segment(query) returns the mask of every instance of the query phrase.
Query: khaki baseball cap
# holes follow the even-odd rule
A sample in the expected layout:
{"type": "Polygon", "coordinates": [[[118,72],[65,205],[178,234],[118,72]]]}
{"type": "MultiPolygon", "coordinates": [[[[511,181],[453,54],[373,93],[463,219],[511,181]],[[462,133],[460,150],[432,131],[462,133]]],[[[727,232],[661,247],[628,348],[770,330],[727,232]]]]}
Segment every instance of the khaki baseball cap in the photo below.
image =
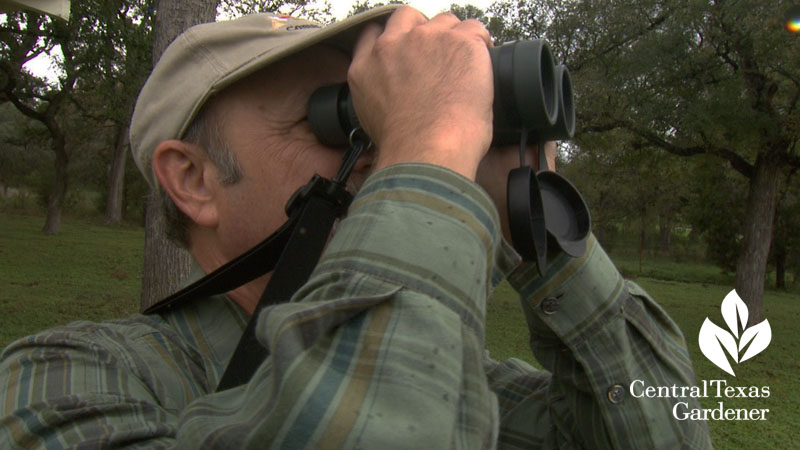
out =
{"type": "Polygon", "coordinates": [[[325,27],[311,21],[266,13],[246,16],[233,20],[197,25],[187,30],[173,41],[159,60],[141,91],[137,100],[130,127],[130,141],[134,160],[152,188],[158,184],[152,168],[152,157],[155,149],[162,141],[182,138],[187,128],[206,101],[220,91],[251,74],[315,44],[328,41],[350,52],[363,25],[371,21],[384,21],[400,4],[373,9],[325,27]]]}

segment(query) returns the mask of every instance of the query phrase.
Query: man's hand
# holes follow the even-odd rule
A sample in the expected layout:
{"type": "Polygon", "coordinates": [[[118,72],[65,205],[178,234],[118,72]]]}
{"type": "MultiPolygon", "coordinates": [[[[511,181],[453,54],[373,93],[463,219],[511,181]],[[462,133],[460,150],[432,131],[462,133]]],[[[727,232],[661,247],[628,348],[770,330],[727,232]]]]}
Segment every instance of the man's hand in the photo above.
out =
{"type": "Polygon", "coordinates": [[[479,163],[489,148],[492,132],[493,77],[488,49],[490,38],[488,31],[476,20],[461,21],[449,13],[440,14],[429,21],[419,12],[409,7],[401,7],[389,19],[383,31],[376,25],[367,26],[355,48],[348,79],[357,113],[363,127],[376,144],[378,153],[375,169],[403,162],[424,162],[447,167],[474,181],[479,163]]]}

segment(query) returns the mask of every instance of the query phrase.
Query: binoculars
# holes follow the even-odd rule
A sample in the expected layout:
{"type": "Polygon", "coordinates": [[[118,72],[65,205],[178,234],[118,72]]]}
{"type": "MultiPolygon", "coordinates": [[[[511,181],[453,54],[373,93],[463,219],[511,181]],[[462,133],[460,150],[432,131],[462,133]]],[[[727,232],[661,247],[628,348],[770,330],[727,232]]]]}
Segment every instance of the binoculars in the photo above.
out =
{"type": "MultiPolygon", "coordinates": [[[[574,134],[575,126],[574,98],[569,72],[564,65],[555,65],[549,45],[543,40],[523,40],[504,44],[489,49],[493,69],[495,98],[493,104],[494,122],[493,145],[503,145],[519,143],[523,130],[542,141],[569,139],[574,134]]],[[[339,84],[320,88],[312,94],[308,107],[308,119],[315,135],[324,145],[339,146],[348,144],[351,131],[359,127],[359,121],[355,112],[347,84],[339,84]]]]}
{"type": "MultiPolygon", "coordinates": [[[[559,174],[548,170],[543,149],[543,142],[571,138],[575,130],[575,114],[573,90],[569,73],[564,65],[555,65],[549,45],[544,40],[521,40],[489,48],[494,78],[493,124],[492,146],[518,144],[520,148],[520,167],[508,173],[508,196],[509,226],[514,247],[526,261],[536,261],[540,274],[545,275],[548,247],[556,248],[576,258],[584,253],[591,223],[588,209],[581,195],[571,183],[559,174]],[[536,174],[525,161],[525,148],[528,141],[539,145],[539,170],[536,174]]],[[[312,94],[308,107],[308,119],[314,133],[321,143],[331,146],[353,145],[350,135],[360,126],[347,84],[339,84],[320,88],[312,94]]]]}

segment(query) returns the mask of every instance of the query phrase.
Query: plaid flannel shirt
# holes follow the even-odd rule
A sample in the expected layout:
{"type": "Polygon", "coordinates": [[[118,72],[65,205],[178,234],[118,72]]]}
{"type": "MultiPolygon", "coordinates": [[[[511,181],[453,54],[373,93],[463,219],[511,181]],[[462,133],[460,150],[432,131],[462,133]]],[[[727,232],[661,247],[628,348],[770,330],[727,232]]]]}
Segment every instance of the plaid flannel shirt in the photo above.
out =
{"type": "Polygon", "coordinates": [[[711,448],[706,423],[672,418],[672,406],[681,399],[635,398],[626,392],[632,380],[644,380],[649,385],[695,385],[694,374],[679,328],[643,290],[622,278],[593,237],[582,258],[557,257],[543,278],[520,260],[501,238],[496,210],[487,195],[474,184],[443,168],[407,163],[373,173],[360,191],[308,283],[289,302],[269,307],[260,315],[256,335],[271,353],[247,385],[219,393],[214,392],[248,317],[224,296],[205,298],[159,316],[140,316],[103,323],[77,322],[16,341],[3,352],[0,362],[0,448],[101,448],[123,446],[134,448],[363,448],[372,449],[523,448],[652,449],[711,448]],[[548,371],[536,370],[520,360],[493,361],[483,352],[486,302],[494,286],[507,276],[522,297],[522,310],[530,330],[532,351],[548,371]]]}

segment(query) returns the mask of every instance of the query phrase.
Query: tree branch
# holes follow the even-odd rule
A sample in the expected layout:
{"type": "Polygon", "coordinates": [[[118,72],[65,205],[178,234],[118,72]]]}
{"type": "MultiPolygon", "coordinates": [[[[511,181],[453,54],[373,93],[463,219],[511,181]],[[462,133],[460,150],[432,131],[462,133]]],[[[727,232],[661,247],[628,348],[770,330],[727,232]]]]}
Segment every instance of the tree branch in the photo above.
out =
{"type": "Polygon", "coordinates": [[[660,148],[670,153],[680,156],[692,156],[705,153],[715,155],[728,161],[733,169],[748,178],[752,178],[754,171],[754,167],[741,156],[730,150],[712,145],[706,140],[703,145],[698,145],[685,147],[677,145],[665,139],[654,132],[649,130],[639,128],[629,121],[617,120],[582,128],[581,133],[587,132],[592,133],[600,133],[610,131],[616,129],[624,129],[643,139],[655,147],[660,148]]]}
{"type": "Polygon", "coordinates": [[[16,87],[17,80],[8,74],[6,84],[3,88],[3,92],[6,98],[23,114],[40,122],[45,123],[47,119],[46,114],[40,112],[26,104],[18,97],[14,91],[16,87]]]}
{"type": "Polygon", "coordinates": [[[28,29],[23,30],[15,29],[11,28],[7,26],[0,26],[0,32],[4,32],[17,35],[24,36],[32,35],[44,38],[48,38],[51,37],[49,33],[40,30],[28,29]]]}
{"type": "Polygon", "coordinates": [[[83,116],[98,122],[102,123],[110,120],[115,123],[119,123],[119,121],[114,118],[95,114],[91,112],[79,101],[73,96],[71,96],[70,101],[80,112],[83,116]]]}
{"type": "Polygon", "coordinates": [[[657,28],[667,20],[671,16],[671,11],[668,10],[648,21],[649,22],[648,26],[644,27],[625,37],[615,42],[611,42],[606,48],[602,50],[593,57],[582,61],[578,63],[573,60],[570,64],[570,70],[577,73],[585,63],[593,59],[597,59],[608,54],[616,49],[625,45],[653,30],[657,28]]]}

